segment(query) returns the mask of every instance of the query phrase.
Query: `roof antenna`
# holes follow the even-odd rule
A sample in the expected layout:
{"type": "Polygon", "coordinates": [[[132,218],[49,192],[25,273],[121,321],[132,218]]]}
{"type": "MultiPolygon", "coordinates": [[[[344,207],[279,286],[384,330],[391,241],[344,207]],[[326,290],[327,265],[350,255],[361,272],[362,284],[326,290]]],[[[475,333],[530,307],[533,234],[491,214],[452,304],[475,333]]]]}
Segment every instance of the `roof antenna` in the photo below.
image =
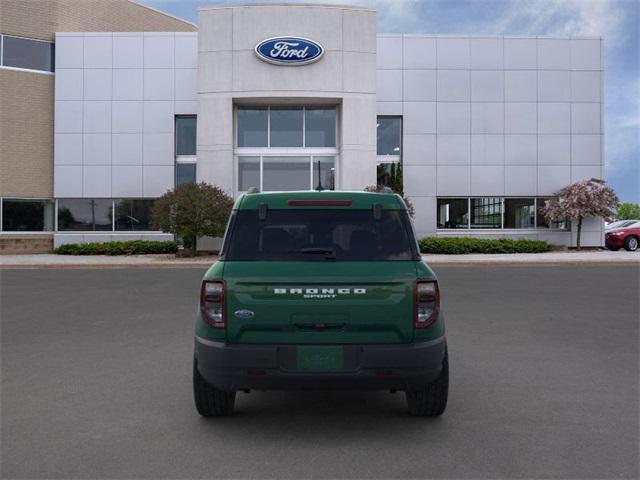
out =
{"type": "Polygon", "coordinates": [[[317,191],[321,191],[325,190],[321,182],[321,167],[320,160],[317,161],[318,171],[318,184],[316,188],[317,191]]]}

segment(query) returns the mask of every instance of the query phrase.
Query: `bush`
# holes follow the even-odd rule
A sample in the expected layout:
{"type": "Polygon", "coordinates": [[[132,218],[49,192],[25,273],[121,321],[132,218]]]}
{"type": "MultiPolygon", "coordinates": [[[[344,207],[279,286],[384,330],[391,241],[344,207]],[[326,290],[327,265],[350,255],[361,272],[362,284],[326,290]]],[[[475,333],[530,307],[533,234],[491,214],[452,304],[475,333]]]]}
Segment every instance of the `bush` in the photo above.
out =
{"type": "Polygon", "coordinates": [[[539,253],[551,251],[553,247],[550,243],[540,240],[519,239],[515,240],[506,238],[494,239],[486,239],[466,237],[426,237],[419,240],[420,252],[427,254],[467,254],[480,253],[484,254],[493,253],[539,253]]]}
{"type": "Polygon", "coordinates": [[[68,255],[123,255],[146,254],[160,254],[175,253],[177,250],[177,244],[173,241],[162,241],[134,240],[132,241],[115,241],[98,243],[65,244],[54,249],[54,253],[68,255]]]}

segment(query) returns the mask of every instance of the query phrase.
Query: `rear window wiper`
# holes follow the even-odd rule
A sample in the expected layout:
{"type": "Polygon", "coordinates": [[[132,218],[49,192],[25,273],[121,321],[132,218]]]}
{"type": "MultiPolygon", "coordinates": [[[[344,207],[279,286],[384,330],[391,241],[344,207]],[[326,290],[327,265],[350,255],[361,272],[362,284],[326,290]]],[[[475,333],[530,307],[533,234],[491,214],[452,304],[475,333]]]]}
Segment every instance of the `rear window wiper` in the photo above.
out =
{"type": "Polygon", "coordinates": [[[289,252],[293,253],[316,254],[324,254],[326,259],[336,259],[335,252],[333,248],[323,247],[306,247],[308,248],[303,248],[299,250],[293,250],[289,252]]]}

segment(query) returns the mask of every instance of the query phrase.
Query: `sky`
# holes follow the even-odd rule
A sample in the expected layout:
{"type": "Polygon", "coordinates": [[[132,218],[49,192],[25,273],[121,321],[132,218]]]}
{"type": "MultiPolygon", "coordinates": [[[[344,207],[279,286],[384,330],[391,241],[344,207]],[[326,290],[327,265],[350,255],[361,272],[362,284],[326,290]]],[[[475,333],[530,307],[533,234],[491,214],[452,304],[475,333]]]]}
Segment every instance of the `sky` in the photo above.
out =
{"type": "MultiPolygon", "coordinates": [[[[616,191],[621,201],[640,202],[640,1],[634,0],[337,0],[322,0],[317,3],[364,4],[377,9],[378,33],[464,34],[477,35],[573,35],[602,36],[604,40],[605,84],[605,178],[616,191]]],[[[237,2],[202,0],[137,0],[141,3],[197,24],[197,6],[219,3],[253,3],[245,0],[237,2]]],[[[258,0],[262,3],[271,3],[267,0],[258,0]]],[[[305,4],[314,0],[304,0],[305,4]]],[[[293,0],[288,3],[300,3],[293,0]]]]}

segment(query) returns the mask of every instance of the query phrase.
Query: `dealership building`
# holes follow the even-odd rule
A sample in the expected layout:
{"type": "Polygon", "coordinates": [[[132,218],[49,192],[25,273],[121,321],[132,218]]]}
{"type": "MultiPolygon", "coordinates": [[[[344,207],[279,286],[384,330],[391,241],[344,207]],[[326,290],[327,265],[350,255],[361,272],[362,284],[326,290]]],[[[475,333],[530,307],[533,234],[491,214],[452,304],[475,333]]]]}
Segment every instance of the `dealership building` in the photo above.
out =
{"type": "MultiPolygon", "coordinates": [[[[235,197],[254,187],[262,191],[326,189],[359,190],[377,183],[400,186],[415,208],[414,224],[418,235],[499,237],[544,239],[560,245],[575,245],[575,229],[567,222],[549,223],[540,212],[544,201],[566,185],[582,179],[603,178],[603,63],[601,38],[578,37],[443,36],[424,34],[376,34],[376,10],[357,6],[283,4],[206,6],[199,8],[197,26],[127,0],[77,2],[62,0],[34,4],[10,0],[2,3],[0,81],[3,108],[0,120],[0,194],[2,205],[0,244],[4,252],[49,250],[53,245],[93,241],[173,238],[153,229],[149,218],[154,199],[182,183],[200,181],[219,186],[235,197]]],[[[603,245],[603,222],[589,218],[583,225],[582,245],[603,245]]],[[[215,239],[200,243],[203,249],[216,249],[215,239]]]]}

